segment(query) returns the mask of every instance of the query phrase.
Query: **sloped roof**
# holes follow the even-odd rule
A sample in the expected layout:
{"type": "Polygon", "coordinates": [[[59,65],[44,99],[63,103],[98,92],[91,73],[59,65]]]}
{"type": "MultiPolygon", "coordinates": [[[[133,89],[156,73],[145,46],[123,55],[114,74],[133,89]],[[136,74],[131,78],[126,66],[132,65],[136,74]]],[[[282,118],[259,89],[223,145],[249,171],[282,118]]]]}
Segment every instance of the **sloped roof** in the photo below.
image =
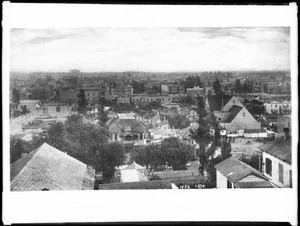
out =
{"type": "Polygon", "coordinates": [[[144,169],[146,168],[138,164],[134,161],[132,163],[123,169],[123,170],[136,169],[144,169]]]}
{"type": "Polygon", "coordinates": [[[144,181],[148,181],[148,178],[143,174],[136,169],[124,169],[120,171],[121,175],[121,181],[124,182],[133,182],[144,181]]]}
{"type": "Polygon", "coordinates": [[[93,189],[94,175],[94,171],[87,167],[87,165],[53,147],[46,143],[44,144],[10,165],[10,169],[11,191],[39,191],[45,188],[52,190],[72,190],[93,189]]]}
{"type": "Polygon", "coordinates": [[[21,105],[26,104],[36,104],[42,101],[38,100],[28,100],[24,99],[26,100],[20,100],[20,103],[21,105]]]}
{"type": "Polygon", "coordinates": [[[98,189],[101,190],[137,190],[156,189],[172,189],[172,186],[170,181],[163,181],[157,180],[159,181],[147,181],[137,182],[119,183],[101,184],[99,185],[98,189]]]}
{"type": "Polygon", "coordinates": [[[196,131],[198,128],[198,126],[191,125],[179,131],[180,137],[181,135],[184,139],[184,137],[188,137],[190,134],[190,130],[196,131]]]}
{"type": "Polygon", "coordinates": [[[244,133],[265,133],[268,132],[264,129],[246,129],[245,128],[244,133]]]}
{"type": "Polygon", "coordinates": [[[250,166],[232,157],[228,158],[223,161],[215,166],[214,166],[216,169],[218,171],[223,175],[230,181],[233,183],[234,183],[247,176],[251,174],[253,174],[262,178],[268,179],[262,174],[262,173],[250,166]]]}
{"type": "Polygon", "coordinates": [[[276,139],[260,146],[258,148],[267,153],[289,164],[291,164],[292,153],[291,152],[291,138],[285,140],[284,136],[281,137],[276,139]]]}
{"type": "Polygon", "coordinates": [[[223,106],[225,106],[232,97],[232,95],[222,95],[224,96],[218,95],[207,95],[207,98],[209,106],[210,111],[219,111],[221,110],[223,106]]]}
{"type": "Polygon", "coordinates": [[[237,115],[243,108],[243,107],[235,105],[233,105],[229,110],[230,114],[231,113],[228,118],[227,118],[225,122],[230,123],[237,115]]]}

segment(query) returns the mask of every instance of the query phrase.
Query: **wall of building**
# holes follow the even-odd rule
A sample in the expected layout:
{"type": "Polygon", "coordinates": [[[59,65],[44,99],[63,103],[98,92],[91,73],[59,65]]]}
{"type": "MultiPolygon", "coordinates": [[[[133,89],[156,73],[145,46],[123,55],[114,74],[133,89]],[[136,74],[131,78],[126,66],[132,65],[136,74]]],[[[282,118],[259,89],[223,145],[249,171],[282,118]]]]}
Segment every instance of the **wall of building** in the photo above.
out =
{"type": "Polygon", "coordinates": [[[45,114],[49,115],[53,117],[66,117],[71,113],[71,109],[70,107],[66,105],[60,106],[46,106],[48,105],[44,106],[40,109],[38,114],[41,115],[45,114]],[[57,107],[61,108],[60,109],[60,111],[57,111],[57,107]]]}
{"type": "Polygon", "coordinates": [[[218,188],[227,188],[227,178],[224,176],[218,171],[216,171],[216,183],[217,181],[216,186],[218,188]]]}
{"type": "Polygon", "coordinates": [[[280,187],[289,187],[291,186],[290,181],[290,172],[288,171],[292,170],[292,166],[269,154],[265,152],[262,152],[263,174],[269,178],[273,183],[280,187]],[[268,175],[266,172],[266,158],[270,159],[272,162],[272,176],[268,175]],[[279,163],[283,165],[283,183],[279,182],[279,163]]]}
{"type": "Polygon", "coordinates": [[[241,130],[248,129],[261,129],[261,122],[257,122],[251,114],[246,108],[243,108],[230,123],[220,123],[220,125],[225,127],[228,131],[229,132],[233,132],[237,131],[237,129],[241,130]],[[245,116],[243,116],[243,113],[245,113],[245,116]]]}

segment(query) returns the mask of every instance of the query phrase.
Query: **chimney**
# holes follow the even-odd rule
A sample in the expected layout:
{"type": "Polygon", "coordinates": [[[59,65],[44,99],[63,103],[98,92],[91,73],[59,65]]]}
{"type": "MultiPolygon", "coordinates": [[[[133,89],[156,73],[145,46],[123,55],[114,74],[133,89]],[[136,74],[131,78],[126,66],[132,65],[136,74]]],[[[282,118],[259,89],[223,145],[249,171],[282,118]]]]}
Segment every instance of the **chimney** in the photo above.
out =
{"type": "Polygon", "coordinates": [[[289,139],[290,134],[288,133],[290,133],[290,129],[288,128],[284,128],[283,130],[284,134],[284,138],[285,140],[289,139]]]}

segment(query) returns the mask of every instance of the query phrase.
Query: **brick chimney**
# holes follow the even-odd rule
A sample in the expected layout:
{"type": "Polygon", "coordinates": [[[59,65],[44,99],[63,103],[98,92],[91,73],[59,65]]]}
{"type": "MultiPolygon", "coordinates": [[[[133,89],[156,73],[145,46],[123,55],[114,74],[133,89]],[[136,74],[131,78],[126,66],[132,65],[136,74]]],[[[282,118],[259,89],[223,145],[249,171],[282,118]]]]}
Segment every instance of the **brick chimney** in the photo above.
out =
{"type": "Polygon", "coordinates": [[[284,134],[284,138],[285,140],[289,139],[290,135],[290,129],[288,128],[284,128],[283,130],[284,134]]]}

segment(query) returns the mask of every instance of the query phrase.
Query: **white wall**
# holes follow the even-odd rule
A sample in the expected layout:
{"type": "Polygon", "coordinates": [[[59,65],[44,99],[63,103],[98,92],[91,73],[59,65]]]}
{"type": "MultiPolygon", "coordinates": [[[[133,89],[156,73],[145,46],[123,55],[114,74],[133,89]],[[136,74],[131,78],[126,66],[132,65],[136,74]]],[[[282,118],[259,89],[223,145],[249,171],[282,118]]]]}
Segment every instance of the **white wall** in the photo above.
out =
{"type": "Polygon", "coordinates": [[[216,183],[217,181],[216,186],[218,188],[227,188],[227,178],[224,176],[218,171],[216,171],[216,183]]]}
{"type": "Polygon", "coordinates": [[[278,159],[267,153],[263,152],[262,151],[263,169],[263,174],[269,178],[270,178],[273,183],[280,187],[290,187],[290,181],[289,170],[292,170],[292,166],[278,159]],[[272,176],[266,174],[266,158],[269,158],[272,162],[272,176]],[[282,164],[283,166],[283,185],[280,181],[279,183],[279,168],[278,163],[282,164]]]}

